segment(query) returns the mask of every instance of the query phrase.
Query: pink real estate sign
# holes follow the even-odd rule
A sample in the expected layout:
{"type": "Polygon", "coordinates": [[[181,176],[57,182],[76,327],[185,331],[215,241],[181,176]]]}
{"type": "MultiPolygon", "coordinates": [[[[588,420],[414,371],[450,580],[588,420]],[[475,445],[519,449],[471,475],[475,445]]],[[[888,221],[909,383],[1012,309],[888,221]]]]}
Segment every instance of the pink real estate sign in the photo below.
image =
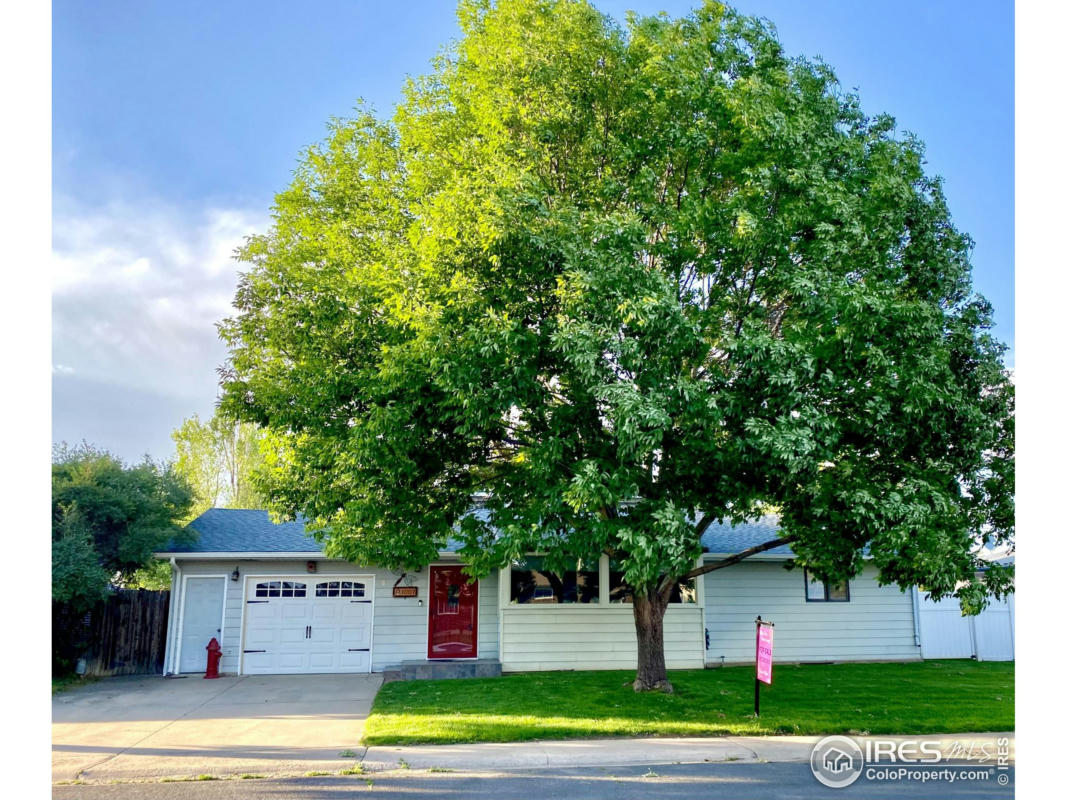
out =
{"type": "Polygon", "coordinates": [[[773,627],[768,624],[760,624],[758,628],[757,641],[757,679],[766,684],[771,685],[773,644],[773,627]]]}

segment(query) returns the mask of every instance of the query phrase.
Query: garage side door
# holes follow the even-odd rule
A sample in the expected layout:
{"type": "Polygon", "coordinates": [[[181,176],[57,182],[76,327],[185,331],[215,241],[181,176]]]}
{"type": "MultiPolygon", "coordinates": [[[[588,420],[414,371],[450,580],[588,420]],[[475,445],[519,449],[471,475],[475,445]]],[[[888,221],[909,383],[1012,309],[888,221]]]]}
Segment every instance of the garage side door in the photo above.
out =
{"type": "Polygon", "coordinates": [[[205,672],[207,663],[207,646],[212,638],[221,639],[221,631],[225,584],[225,579],[221,577],[187,577],[185,587],[181,623],[179,673],[205,672]]]}

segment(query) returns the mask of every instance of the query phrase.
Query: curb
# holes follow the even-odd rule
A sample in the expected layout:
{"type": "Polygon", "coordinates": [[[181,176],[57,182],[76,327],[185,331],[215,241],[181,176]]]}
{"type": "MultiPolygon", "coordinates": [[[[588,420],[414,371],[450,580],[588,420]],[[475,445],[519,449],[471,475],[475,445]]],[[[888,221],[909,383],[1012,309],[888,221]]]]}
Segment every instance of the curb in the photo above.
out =
{"type": "MultiPolygon", "coordinates": [[[[558,741],[438,745],[372,746],[367,748],[362,762],[366,768],[375,770],[443,768],[459,770],[540,768],[551,767],[607,767],[612,766],[741,761],[772,763],[807,762],[813,747],[823,736],[784,736],[750,737],[730,736],[724,737],[690,738],[577,739],[558,741]]],[[[881,741],[932,743],[947,754],[955,753],[957,758],[978,757],[987,752],[996,758],[998,739],[1009,739],[1009,761],[1015,761],[1015,732],[988,733],[932,734],[909,736],[854,736],[856,742],[881,741]]]]}

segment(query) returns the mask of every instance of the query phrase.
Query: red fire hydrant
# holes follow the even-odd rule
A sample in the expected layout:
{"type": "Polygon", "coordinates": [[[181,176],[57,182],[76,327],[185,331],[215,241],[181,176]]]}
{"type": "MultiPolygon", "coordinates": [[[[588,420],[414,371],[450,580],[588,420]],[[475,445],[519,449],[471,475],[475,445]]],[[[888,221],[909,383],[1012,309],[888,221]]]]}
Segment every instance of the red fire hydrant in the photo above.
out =
{"type": "Polygon", "coordinates": [[[212,637],[206,649],[208,654],[207,659],[207,668],[204,679],[219,678],[218,668],[221,657],[221,647],[216,638],[212,637]]]}

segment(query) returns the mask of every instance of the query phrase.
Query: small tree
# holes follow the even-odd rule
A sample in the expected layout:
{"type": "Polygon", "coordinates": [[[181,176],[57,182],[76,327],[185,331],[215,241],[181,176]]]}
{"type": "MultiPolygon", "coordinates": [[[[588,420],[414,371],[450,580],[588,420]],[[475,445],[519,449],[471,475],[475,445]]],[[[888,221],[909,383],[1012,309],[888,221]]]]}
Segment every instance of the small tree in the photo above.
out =
{"type": "Polygon", "coordinates": [[[263,465],[259,447],[262,434],[254,425],[230,420],[216,414],[205,423],[196,414],[186,420],[171,434],[176,448],[175,471],[189,482],[195,494],[195,502],[190,515],[191,520],[210,507],[259,508],[264,502],[253,484],[253,473],[263,465]]]}
{"type": "Polygon", "coordinates": [[[559,567],[609,552],[633,589],[638,646],[636,689],[669,689],[663,650],[663,616],[675,585],[786,542],[800,563],[828,581],[857,574],[866,550],[885,583],[921,584],[936,597],[957,593],[971,610],[1008,586],[1009,574],[992,568],[984,585],[974,580],[979,542],[1013,540],[1013,395],[991,327],[991,308],[970,286],[969,240],[952,226],[939,181],[923,173],[921,143],[896,133],[890,117],[866,117],[824,64],[785,58],[770,26],[710,1],[685,19],[631,17],[623,29],[583,1],[467,0],[458,9],[463,37],[437,60],[433,74],[411,81],[391,123],[362,111],[354,120],[333,122],[327,142],[306,152],[289,189],[277,197],[271,232],[247,242],[235,316],[220,326],[233,360],[224,377],[224,411],[267,430],[270,505],[284,514],[305,513],[326,536],[327,552],[356,561],[408,567],[429,563],[449,536],[459,535],[470,574],[477,576],[535,550],[559,567]],[[713,520],[739,520],[768,505],[781,509],[781,537],[713,564],[698,565],[701,535],[713,520]],[[492,525],[468,513],[473,492],[485,492],[492,525]]]}

